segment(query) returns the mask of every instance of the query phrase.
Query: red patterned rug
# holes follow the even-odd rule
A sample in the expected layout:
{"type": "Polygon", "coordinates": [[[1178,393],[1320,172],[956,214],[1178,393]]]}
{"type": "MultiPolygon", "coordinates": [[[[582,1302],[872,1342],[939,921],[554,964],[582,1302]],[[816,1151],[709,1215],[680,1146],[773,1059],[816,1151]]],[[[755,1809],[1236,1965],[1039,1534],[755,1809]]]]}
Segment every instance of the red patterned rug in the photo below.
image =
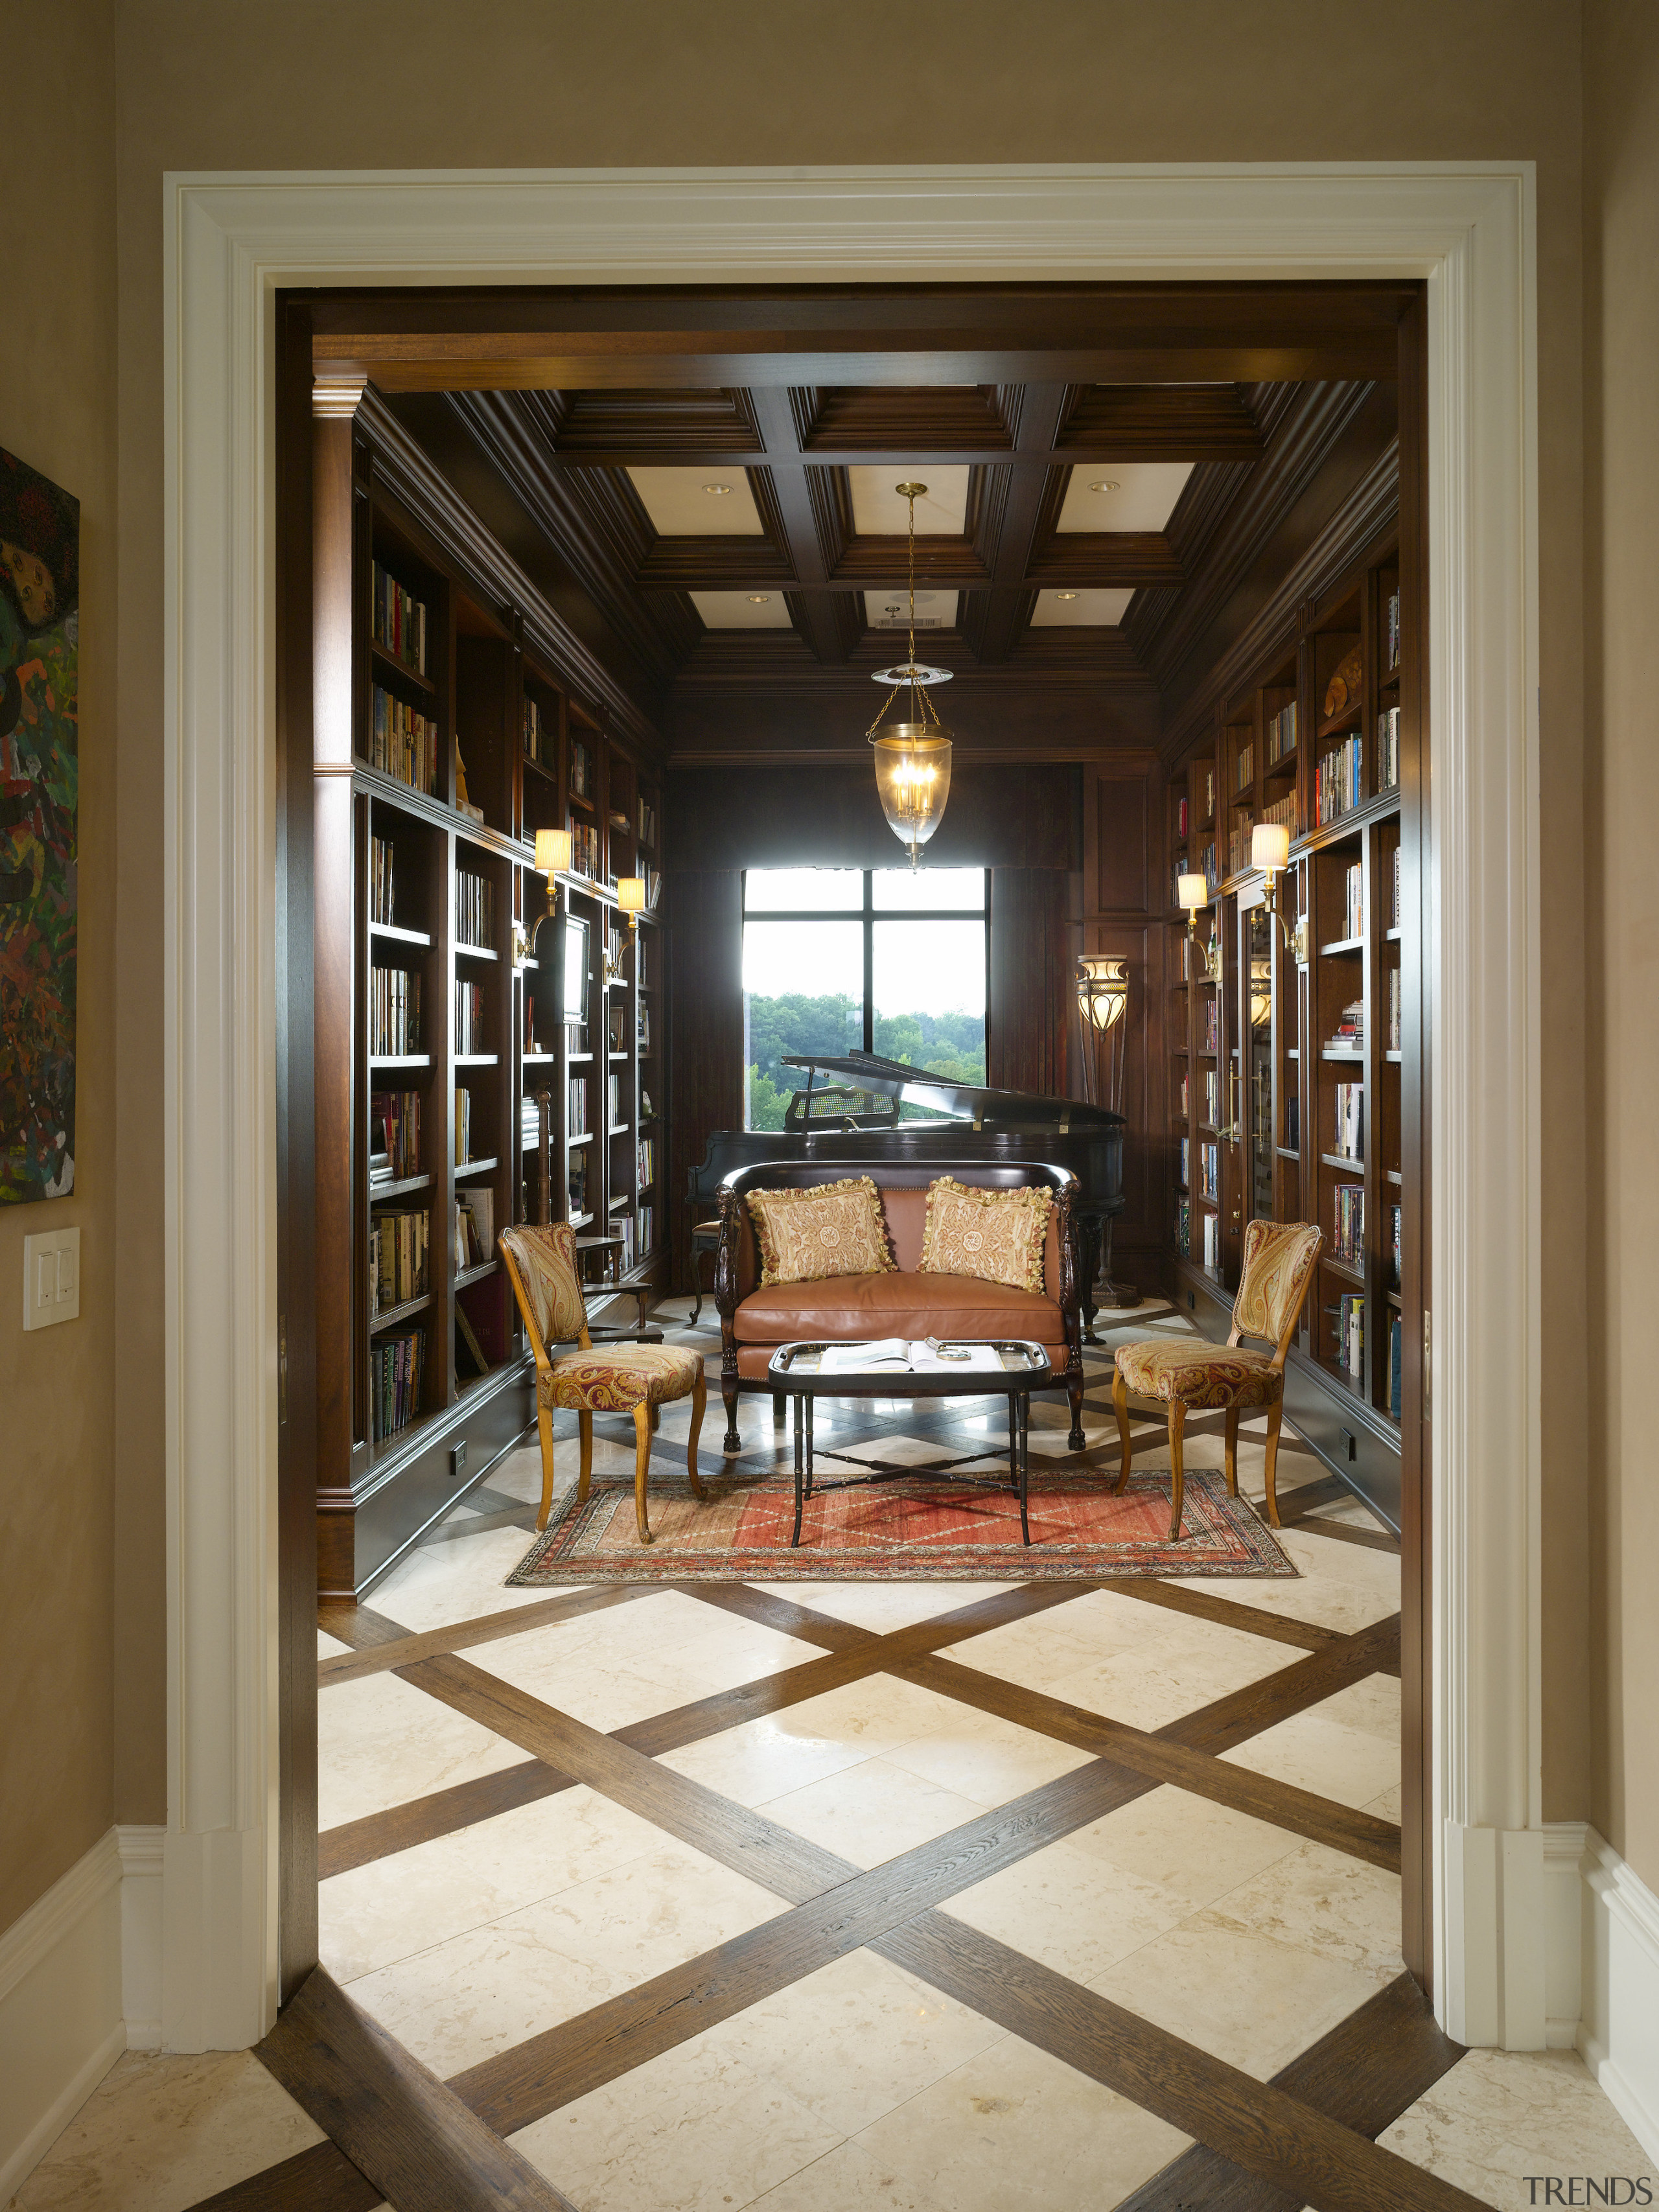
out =
{"type": "Polygon", "coordinates": [[[1182,1540],[1170,1542],[1169,1475],[1135,1475],[1123,1497],[1114,1496],[1112,1474],[1032,1476],[1030,1489],[1030,1547],[1021,1542],[1018,1500],[1012,1492],[978,1491],[925,1480],[823,1493],[807,1503],[799,1547],[793,1548],[793,1476],[705,1478],[708,1500],[695,1500],[686,1480],[652,1479],[649,1509],[655,1543],[642,1547],[636,1534],[632,1481],[595,1482],[586,1504],[577,1504],[573,1489],[556,1503],[551,1522],[508,1579],[509,1585],[534,1586],[657,1581],[1006,1581],[1188,1575],[1295,1577],[1298,1571],[1245,1498],[1228,1497],[1221,1472],[1194,1468],[1186,1474],[1182,1540]]]}

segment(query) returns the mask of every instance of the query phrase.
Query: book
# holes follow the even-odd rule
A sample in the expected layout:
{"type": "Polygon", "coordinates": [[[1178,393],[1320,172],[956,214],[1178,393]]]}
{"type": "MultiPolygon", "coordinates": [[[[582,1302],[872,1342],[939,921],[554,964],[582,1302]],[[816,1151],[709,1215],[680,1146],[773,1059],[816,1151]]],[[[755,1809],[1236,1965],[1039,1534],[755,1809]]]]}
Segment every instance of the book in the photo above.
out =
{"type": "Polygon", "coordinates": [[[382,1176],[377,1178],[371,1170],[371,1180],[399,1180],[419,1174],[420,1093],[413,1091],[379,1091],[370,1094],[370,1126],[382,1135],[381,1151],[385,1164],[382,1176]]]}
{"type": "Polygon", "coordinates": [[[554,768],[557,733],[556,717],[551,714],[544,716],[537,700],[526,692],[522,701],[522,748],[526,757],[540,768],[550,770],[554,768]]]}
{"type": "Polygon", "coordinates": [[[455,1050],[458,1056],[482,1054],[488,1050],[485,1037],[484,994],[483,985],[458,981],[454,986],[455,1020],[455,1050]]]}
{"type": "Polygon", "coordinates": [[[390,840],[375,837],[371,840],[371,864],[368,906],[368,917],[371,922],[389,927],[395,926],[394,909],[394,848],[390,840]]]}
{"type": "Polygon", "coordinates": [[[1293,700],[1268,720],[1266,731],[1267,765],[1272,766],[1294,750],[1297,741],[1297,704],[1293,700]]]}
{"type": "Polygon", "coordinates": [[[1254,782],[1254,744],[1247,744],[1239,750],[1236,766],[1235,791],[1241,793],[1250,789],[1254,782]]]}
{"type": "MultiPolygon", "coordinates": [[[[494,1211],[494,1192],[487,1188],[469,1189],[458,1199],[458,1211],[466,1216],[468,1258],[460,1263],[464,1266],[482,1265],[495,1255],[494,1211]]],[[[458,1261],[461,1255],[458,1245],[458,1261]]]]}
{"type": "Polygon", "coordinates": [[[1251,842],[1254,823],[1247,812],[1241,825],[1230,831],[1228,876],[1235,876],[1248,871],[1251,866],[1251,842]]]}
{"type": "Polygon", "coordinates": [[[404,704],[378,685],[372,691],[369,754],[370,766],[429,796],[435,792],[439,730],[437,722],[404,704]]]}
{"type": "Polygon", "coordinates": [[[1264,823],[1286,827],[1293,840],[1298,835],[1296,797],[1293,791],[1285,797],[1263,809],[1261,819],[1264,823]]]}
{"type": "Polygon", "coordinates": [[[489,879],[458,866],[455,872],[455,933],[457,943],[478,949],[492,950],[495,930],[495,886],[489,879]]]}
{"type": "Polygon", "coordinates": [[[465,1086],[457,1086],[454,1095],[455,1164],[467,1164],[471,1158],[470,1135],[471,1093],[465,1086]]]}
{"type": "Polygon", "coordinates": [[[382,1209],[375,1211],[371,1220],[370,1257],[371,1300],[377,1311],[398,1306],[428,1294],[429,1215],[423,1210],[382,1209]]]}
{"type": "Polygon", "coordinates": [[[1376,737],[1376,790],[1380,793],[1397,788],[1400,781],[1399,738],[1400,708],[1396,706],[1379,714],[1376,737]]]}
{"type": "Polygon", "coordinates": [[[1359,1270],[1364,1265],[1364,1193],[1362,1186],[1338,1183],[1334,1193],[1334,1232],[1332,1258],[1340,1263],[1359,1270]]]}
{"type": "Polygon", "coordinates": [[[1220,1232],[1219,1216],[1206,1212],[1203,1217],[1203,1263],[1206,1267],[1213,1270],[1218,1269],[1220,1263],[1220,1232]]]}
{"type": "Polygon", "coordinates": [[[1359,1083],[1340,1083],[1334,1086],[1335,1129],[1332,1150],[1334,1154],[1358,1162],[1363,1161],[1363,1115],[1364,1085],[1359,1083]]]}
{"type": "Polygon", "coordinates": [[[1402,995],[1401,970],[1396,967],[1389,969],[1388,981],[1386,1027],[1387,1050],[1396,1051],[1401,1050],[1402,1018],[1402,995]]]}
{"type": "Polygon", "coordinates": [[[425,1332],[419,1328],[402,1334],[377,1338],[370,1346],[370,1395],[372,1439],[376,1443],[387,1440],[411,1424],[420,1410],[424,1379],[425,1332]]]}
{"type": "Polygon", "coordinates": [[[1398,1291],[1401,1286],[1402,1249],[1402,1208],[1397,1205],[1390,1208],[1389,1239],[1390,1286],[1398,1291]]]}
{"type": "Polygon", "coordinates": [[[914,1341],[896,1338],[865,1343],[829,1345],[820,1357],[820,1373],[845,1374],[869,1372],[1002,1372],[1002,1358],[991,1345],[943,1343],[931,1337],[914,1341]]]}
{"type": "Polygon", "coordinates": [[[1362,936],[1364,923],[1363,893],[1363,864],[1354,863],[1346,869],[1345,878],[1345,938],[1350,941],[1362,936]]]}
{"type": "Polygon", "coordinates": [[[1316,781],[1316,823],[1321,826],[1334,822],[1361,804],[1364,797],[1363,744],[1358,732],[1347,737],[1319,759],[1316,781]]]}
{"type": "Polygon", "coordinates": [[[1188,833],[1189,819],[1189,803],[1187,797],[1183,796],[1178,800],[1177,813],[1177,836],[1180,841],[1184,842],[1188,833]]]}
{"type": "Polygon", "coordinates": [[[1383,667],[1385,674],[1397,668],[1400,663],[1401,639],[1401,596],[1397,590],[1386,599],[1384,611],[1384,641],[1383,667]]]}
{"type": "Polygon", "coordinates": [[[591,799],[593,794],[592,753],[586,741],[573,737],[570,743],[569,789],[572,795],[583,799],[591,799]]]}
{"type": "Polygon", "coordinates": [[[1177,1252],[1183,1257],[1190,1257],[1190,1206],[1188,1199],[1184,1196],[1177,1198],[1175,1219],[1175,1238],[1177,1252]]]}
{"type": "Polygon", "coordinates": [[[421,1048],[421,976],[419,972],[389,967],[371,967],[369,978],[368,1048],[371,1056],[398,1057],[417,1054],[421,1048]]]}
{"type": "Polygon", "coordinates": [[[378,561],[371,563],[371,623],[374,642],[392,657],[423,676],[427,673],[428,611],[425,604],[416,600],[378,561]]]}

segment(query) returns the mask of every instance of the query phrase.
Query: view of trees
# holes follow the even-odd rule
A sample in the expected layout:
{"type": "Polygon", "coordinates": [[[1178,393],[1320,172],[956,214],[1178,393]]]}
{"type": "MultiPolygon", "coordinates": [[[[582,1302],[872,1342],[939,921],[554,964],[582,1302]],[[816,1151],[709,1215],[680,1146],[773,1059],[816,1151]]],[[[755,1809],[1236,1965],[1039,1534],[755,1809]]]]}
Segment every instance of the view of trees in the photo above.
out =
{"type": "MultiPolygon", "coordinates": [[[[783,1054],[843,1054],[862,1049],[862,1009],[857,1001],[843,994],[817,997],[793,994],[771,998],[752,995],[748,999],[749,1127],[781,1130],[791,1093],[805,1084],[801,1072],[781,1066],[783,1054]]],[[[963,1012],[878,1014],[873,1024],[873,1051],[878,1055],[978,1087],[987,1083],[984,1017],[963,1012]]]]}

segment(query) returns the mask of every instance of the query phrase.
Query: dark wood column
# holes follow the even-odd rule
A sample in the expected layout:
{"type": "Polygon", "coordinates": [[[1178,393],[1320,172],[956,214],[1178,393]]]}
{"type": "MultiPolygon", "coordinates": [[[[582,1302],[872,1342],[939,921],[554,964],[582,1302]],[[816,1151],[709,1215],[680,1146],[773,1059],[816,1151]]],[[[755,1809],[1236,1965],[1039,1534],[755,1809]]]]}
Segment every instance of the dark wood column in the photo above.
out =
{"type": "Polygon", "coordinates": [[[671,869],[665,876],[665,932],[672,971],[669,1092],[673,1100],[670,1180],[665,1194],[672,1287],[678,1291],[691,1288],[685,1196],[690,1170],[702,1160],[711,1133],[744,1126],[744,1045],[742,980],[742,875],[737,869],[671,869]]]}

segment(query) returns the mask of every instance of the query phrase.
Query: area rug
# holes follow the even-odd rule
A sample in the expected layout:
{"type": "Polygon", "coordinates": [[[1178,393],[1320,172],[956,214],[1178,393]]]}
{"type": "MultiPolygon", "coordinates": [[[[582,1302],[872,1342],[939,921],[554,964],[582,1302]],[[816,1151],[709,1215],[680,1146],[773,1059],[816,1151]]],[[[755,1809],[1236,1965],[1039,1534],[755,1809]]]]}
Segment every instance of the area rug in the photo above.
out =
{"type": "Polygon", "coordinates": [[[586,1502],[578,1504],[573,1488],[556,1502],[550,1523],[507,1581],[510,1586],[548,1586],[664,1581],[1000,1581],[1182,1576],[1296,1577],[1298,1571],[1244,1498],[1229,1498],[1221,1472],[1194,1468],[1186,1474],[1182,1539],[1170,1542],[1169,1475],[1134,1476],[1122,1498],[1113,1495],[1114,1475],[1032,1475],[1030,1489],[1030,1547],[1021,1542],[1018,1501],[1012,1492],[978,1491],[925,1480],[823,1493],[807,1503],[799,1547],[792,1548],[793,1476],[705,1478],[706,1501],[696,1500],[686,1480],[652,1479],[649,1511],[656,1542],[643,1547],[637,1538],[632,1480],[595,1481],[586,1502]]]}

